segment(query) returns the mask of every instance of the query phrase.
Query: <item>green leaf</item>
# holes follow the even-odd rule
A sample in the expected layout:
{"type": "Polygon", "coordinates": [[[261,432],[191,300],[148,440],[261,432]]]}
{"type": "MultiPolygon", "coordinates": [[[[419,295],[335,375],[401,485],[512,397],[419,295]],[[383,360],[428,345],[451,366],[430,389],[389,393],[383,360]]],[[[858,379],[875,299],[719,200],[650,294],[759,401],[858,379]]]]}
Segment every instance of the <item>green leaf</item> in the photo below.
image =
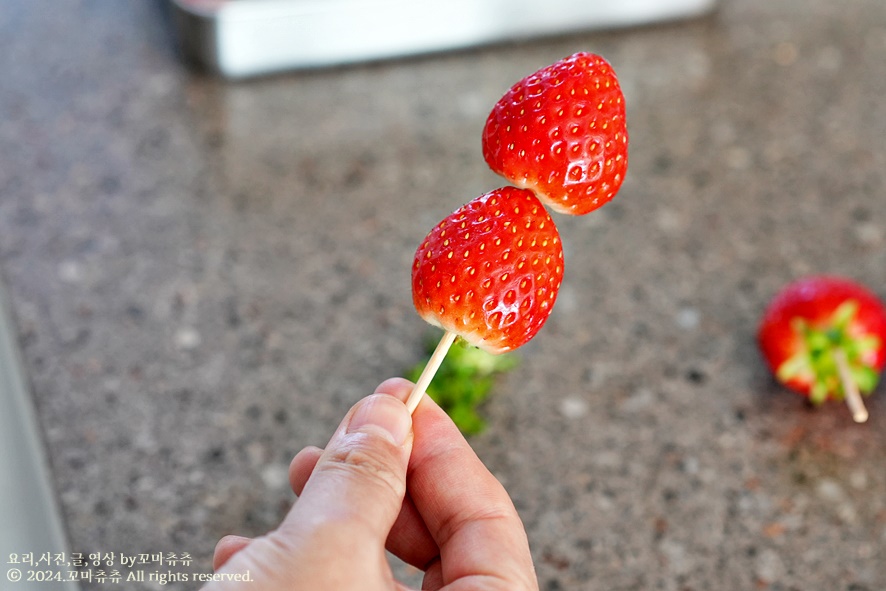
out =
{"type": "Polygon", "coordinates": [[[829,392],[828,388],[822,381],[817,381],[812,387],[809,398],[812,403],[816,405],[824,404],[828,396],[829,392]]]}
{"type": "Polygon", "coordinates": [[[841,331],[846,329],[855,317],[859,308],[858,302],[854,300],[847,300],[839,305],[830,318],[830,324],[841,331]]]}
{"type": "Polygon", "coordinates": [[[777,369],[777,375],[778,379],[784,382],[809,372],[811,368],[808,354],[804,351],[799,354],[792,356],[782,363],[777,369]]]}
{"type": "Polygon", "coordinates": [[[869,394],[875,389],[879,379],[879,374],[871,368],[866,366],[852,368],[851,373],[853,379],[862,393],[869,394]]]}
{"type": "MultiPolygon", "coordinates": [[[[447,413],[465,435],[480,433],[485,428],[485,421],[479,413],[480,406],[486,401],[494,386],[497,376],[516,367],[520,360],[513,354],[493,355],[466,343],[461,338],[449,351],[428,388],[427,392],[447,413]]],[[[417,381],[436,345],[437,339],[431,339],[426,345],[425,358],[404,374],[409,380],[417,381]]]]}
{"type": "Polygon", "coordinates": [[[472,407],[462,405],[453,407],[449,411],[450,416],[459,428],[462,433],[466,435],[472,435],[482,432],[486,425],[485,420],[472,407]]]}
{"type": "Polygon", "coordinates": [[[847,339],[848,343],[844,347],[847,351],[847,355],[850,357],[860,357],[866,354],[877,350],[881,346],[880,339],[874,335],[866,335],[855,339],[847,339]]]}

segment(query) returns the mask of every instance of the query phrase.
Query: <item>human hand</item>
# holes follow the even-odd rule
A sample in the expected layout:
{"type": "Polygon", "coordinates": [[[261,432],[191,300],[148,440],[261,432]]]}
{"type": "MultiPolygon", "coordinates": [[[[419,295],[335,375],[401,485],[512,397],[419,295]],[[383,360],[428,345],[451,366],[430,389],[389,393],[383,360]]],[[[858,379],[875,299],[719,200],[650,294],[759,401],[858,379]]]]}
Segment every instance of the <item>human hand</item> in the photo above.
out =
{"type": "Polygon", "coordinates": [[[530,591],[539,589],[523,525],[506,491],[479,459],[446,414],[425,395],[411,418],[403,402],[413,387],[410,382],[397,378],[382,382],[374,394],[358,402],[344,418],[325,450],[309,446],[297,454],[290,465],[290,483],[299,497],[279,527],[267,535],[254,539],[226,535],[216,546],[213,563],[217,573],[250,573],[253,583],[214,582],[203,590],[242,589],[255,590],[402,591],[407,587],[394,580],[384,549],[425,572],[422,589],[452,591],[530,591]]]}

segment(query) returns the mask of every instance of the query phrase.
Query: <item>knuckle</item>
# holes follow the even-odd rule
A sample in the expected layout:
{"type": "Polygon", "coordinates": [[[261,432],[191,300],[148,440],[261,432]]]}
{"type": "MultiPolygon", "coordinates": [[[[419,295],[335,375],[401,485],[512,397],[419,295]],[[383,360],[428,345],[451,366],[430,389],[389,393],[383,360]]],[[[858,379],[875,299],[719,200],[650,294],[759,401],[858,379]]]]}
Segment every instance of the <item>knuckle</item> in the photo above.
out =
{"type": "Polygon", "coordinates": [[[341,471],[346,477],[358,480],[362,486],[370,486],[377,487],[401,497],[405,494],[405,469],[397,451],[392,445],[382,447],[377,445],[371,446],[365,445],[365,437],[361,436],[333,450],[329,450],[324,469],[332,471],[341,471]]]}

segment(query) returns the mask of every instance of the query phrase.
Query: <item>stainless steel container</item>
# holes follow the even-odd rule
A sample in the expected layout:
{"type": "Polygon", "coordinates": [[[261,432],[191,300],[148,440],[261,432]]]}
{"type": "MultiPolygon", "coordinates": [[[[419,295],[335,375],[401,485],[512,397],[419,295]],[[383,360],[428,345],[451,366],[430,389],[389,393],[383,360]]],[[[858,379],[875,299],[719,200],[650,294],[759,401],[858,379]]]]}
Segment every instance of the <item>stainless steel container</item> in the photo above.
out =
{"type": "Polygon", "coordinates": [[[715,0],[198,0],[171,0],[174,6],[176,27],[186,55],[211,70],[232,79],[290,69],[322,67],[456,49],[508,40],[521,39],[594,29],[630,26],[700,15],[714,8],[715,0]]]}

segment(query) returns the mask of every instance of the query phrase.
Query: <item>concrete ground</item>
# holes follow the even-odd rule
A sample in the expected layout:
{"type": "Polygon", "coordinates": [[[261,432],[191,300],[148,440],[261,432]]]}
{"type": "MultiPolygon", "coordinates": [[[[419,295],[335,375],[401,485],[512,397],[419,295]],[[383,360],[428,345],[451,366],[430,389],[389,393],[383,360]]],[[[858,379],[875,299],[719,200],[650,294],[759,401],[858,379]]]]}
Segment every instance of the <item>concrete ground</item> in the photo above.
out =
{"type": "MultiPolygon", "coordinates": [[[[886,298],[886,13],[880,0],[724,0],[716,14],[689,22],[508,44],[451,54],[227,83],[181,65],[166,15],[157,2],[37,2],[14,0],[0,14],[0,264],[73,552],[188,553],[194,561],[180,572],[207,572],[215,540],[229,532],[255,536],[275,526],[293,499],[285,478],[289,460],[303,445],[323,444],[348,407],[383,380],[416,363],[428,329],[412,309],[409,277],[411,254],[433,224],[465,201],[502,183],[482,161],[478,137],[489,108],[508,86],[526,73],[578,50],[596,51],[612,61],[625,88],[631,138],[629,176],[615,202],[584,218],[557,219],[566,249],[566,278],[553,315],[484,408],[490,427],[470,443],[508,489],[526,523],[542,590],[886,590],[886,398],[882,388],[869,400],[870,422],[857,426],[840,404],[816,410],[774,384],[758,357],[753,334],[764,305],[785,282],[810,272],[838,273],[864,281],[886,298]]],[[[147,581],[125,585],[133,590],[162,588],[147,581]]]]}

